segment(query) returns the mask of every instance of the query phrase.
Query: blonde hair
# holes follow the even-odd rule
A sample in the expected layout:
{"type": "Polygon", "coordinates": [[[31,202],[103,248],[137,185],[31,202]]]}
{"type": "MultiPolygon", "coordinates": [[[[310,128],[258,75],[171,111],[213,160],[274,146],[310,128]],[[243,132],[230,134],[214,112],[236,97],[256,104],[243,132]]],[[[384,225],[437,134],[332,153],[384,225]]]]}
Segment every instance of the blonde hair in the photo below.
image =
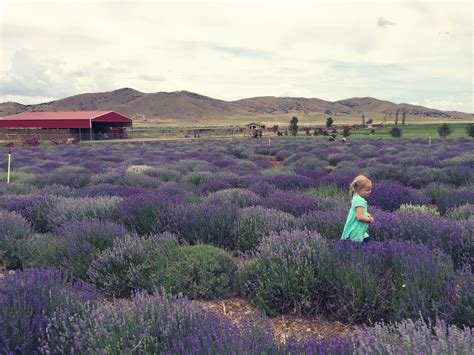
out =
{"type": "Polygon", "coordinates": [[[360,190],[362,188],[368,185],[369,184],[371,184],[371,180],[366,177],[367,176],[361,175],[357,175],[359,176],[356,176],[352,182],[351,182],[349,191],[351,199],[353,195],[353,194],[360,190]]]}

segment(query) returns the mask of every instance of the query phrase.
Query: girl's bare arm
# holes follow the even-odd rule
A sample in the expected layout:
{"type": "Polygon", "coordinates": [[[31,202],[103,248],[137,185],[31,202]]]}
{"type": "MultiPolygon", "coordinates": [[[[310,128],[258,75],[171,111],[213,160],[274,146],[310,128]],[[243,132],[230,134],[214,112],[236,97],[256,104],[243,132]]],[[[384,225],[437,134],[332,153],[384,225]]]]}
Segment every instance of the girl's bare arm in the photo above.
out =
{"type": "Polygon", "coordinates": [[[371,218],[369,217],[365,217],[363,214],[363,207],[356,207],[356,216],[357,220],[361,221],[362,222],[370,223],[371,222],[371,218]]]}

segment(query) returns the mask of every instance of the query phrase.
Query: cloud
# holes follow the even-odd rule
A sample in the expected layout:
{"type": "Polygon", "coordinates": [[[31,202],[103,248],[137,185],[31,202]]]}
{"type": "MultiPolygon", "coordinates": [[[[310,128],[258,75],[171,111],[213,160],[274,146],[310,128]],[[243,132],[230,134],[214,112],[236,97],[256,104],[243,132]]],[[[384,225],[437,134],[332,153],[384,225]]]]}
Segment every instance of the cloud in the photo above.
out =
{"type": "Polygon", "coordinates": [[[36,51],[24,49],[20,49],[15,52],[12,60],[11,67],[7,70],[0,73],[0,95],[7,95],[60,98],[84,92],[97,91],[112,90],[120,86],[121,78],[129,74],[130,71],[128,67],[119,63],[111,64],[106,61],[92,62],[78,67],[52,57],[47,57],[42,55],[36,51]]]}
{"type": "Polygon", "coordinates": [[[396,23],[390,21],[385,19],[386,18],[380,17],[379,17],[377,21],[377,27],[379,27],[383,28],[390,25],[396,25],[396,23]]]}
{"type": "Polygon", "coordinates": [[[224,45],[216,44],[208,44],[206,47],[212,50],[221,52],[235,56],[240,57],[247,57],[260,59],[262,58],[267,59],[271,57],[272,55],[270,52],[259,50],[247,48],[233,47],[224,45]]]}
{"type": "Polygon", "coordinates": [[[144,81],[154,82],[158,82],[166,80],[164,77],[158,75],[154,75],[142,74],[138,76],[138,79],[140,79],[144,81]]]}

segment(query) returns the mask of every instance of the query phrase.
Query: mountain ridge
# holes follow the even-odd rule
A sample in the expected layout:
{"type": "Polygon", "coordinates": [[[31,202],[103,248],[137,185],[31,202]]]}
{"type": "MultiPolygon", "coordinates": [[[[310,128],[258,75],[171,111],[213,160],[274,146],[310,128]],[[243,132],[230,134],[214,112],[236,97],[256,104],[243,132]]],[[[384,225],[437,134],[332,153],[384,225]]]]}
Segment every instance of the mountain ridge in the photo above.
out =
{"type": "Polygon", "coordinates": [[[406,112],[409,116],[469,119],[474,119],[474,114],[455,111],[444,111],[406,103],[396,104],[385,100],[381,100],[371,97],[355,97],[334,101],[330,101],[317,98],[293,97],[259,96],[230,101],[221,100],[189,91],[184,90],[169,92],[146,93],[130,88],[125,87],[112,91],[80,94],[44,103],[29,105],[13,102],[0,103],[0,116],[3,117],[27,111],[115,111],[133,118],[138,117],[149,119],[171,118],[179,120],[194,119],[203,119],[207,117],[256,116],[261,115],[327,115],[343,117],[359,117],[363,114],[367,117],[395,117],[397,110],[401,113],[406,112]]]}

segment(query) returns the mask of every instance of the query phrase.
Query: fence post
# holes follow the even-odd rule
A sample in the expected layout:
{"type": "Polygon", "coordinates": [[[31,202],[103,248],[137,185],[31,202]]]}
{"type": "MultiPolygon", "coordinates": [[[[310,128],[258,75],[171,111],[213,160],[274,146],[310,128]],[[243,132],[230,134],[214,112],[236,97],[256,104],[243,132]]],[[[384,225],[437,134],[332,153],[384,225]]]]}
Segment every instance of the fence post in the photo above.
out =
{"type": "Polygon", "coordinates": [[[11,169],[10,171],[11,161],[11,151],[9,151],[8,154],[8,160],[7,177],[7,184],[9,184],[10,180],[10,173],[11,169]]]}

